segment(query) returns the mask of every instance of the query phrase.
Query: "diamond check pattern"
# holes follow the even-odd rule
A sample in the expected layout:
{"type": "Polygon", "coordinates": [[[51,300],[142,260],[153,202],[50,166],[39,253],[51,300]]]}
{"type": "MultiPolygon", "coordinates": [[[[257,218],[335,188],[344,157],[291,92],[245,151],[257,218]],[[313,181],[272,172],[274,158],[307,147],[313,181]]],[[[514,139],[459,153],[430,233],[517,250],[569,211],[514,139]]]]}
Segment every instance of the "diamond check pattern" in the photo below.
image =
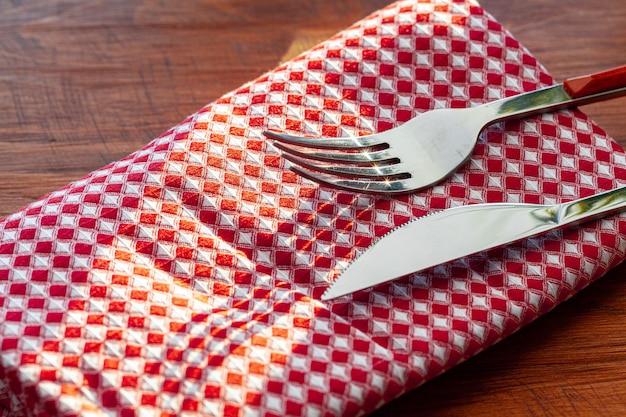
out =
{"type": "Polygon", "coordinates": [[[482,202],[557,203],[613,188],[626,179],[626,158],[623,151],[583,114],[575,109],[496,125],[484,131],[470,161],[443,183],[411,196],[381,199],[322,188],[291,173],[277,151],[260,133],[267,128],[314,136],[345,136],[390,129],[431,108],[470,106],[551,84],[552,79],[530,53],[472,0],[403,0],[382,9],[313,49],[206,106],[140,150],[45,197],[0,222],[0,407],[11,416],[170,416],[215,415],[235,417],[363,415],[500,340],[596,280],[624,258],[626,218],[615,216],[452,262],[331,303],[319,302],[321,293],[349,261],[381,235],[412,218],[452,206],[482,202]]]}

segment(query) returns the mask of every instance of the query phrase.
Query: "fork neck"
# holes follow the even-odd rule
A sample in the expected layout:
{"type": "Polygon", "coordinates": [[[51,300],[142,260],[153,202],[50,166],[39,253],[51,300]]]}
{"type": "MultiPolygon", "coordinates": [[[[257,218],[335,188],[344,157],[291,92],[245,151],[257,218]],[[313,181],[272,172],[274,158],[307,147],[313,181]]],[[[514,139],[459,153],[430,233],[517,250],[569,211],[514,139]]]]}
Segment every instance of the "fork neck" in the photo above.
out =
{"type": "Polygon", "coordinates": [[[572,100],[564,89],[561,83],[556,85],[541,89],[508,97],[481,105],[479,108],[485,112],[485,116],[489,118],[490,122],[489,124],[501,121],[520,118],[530,115],[566,107],[571,104],[572,100]]]}

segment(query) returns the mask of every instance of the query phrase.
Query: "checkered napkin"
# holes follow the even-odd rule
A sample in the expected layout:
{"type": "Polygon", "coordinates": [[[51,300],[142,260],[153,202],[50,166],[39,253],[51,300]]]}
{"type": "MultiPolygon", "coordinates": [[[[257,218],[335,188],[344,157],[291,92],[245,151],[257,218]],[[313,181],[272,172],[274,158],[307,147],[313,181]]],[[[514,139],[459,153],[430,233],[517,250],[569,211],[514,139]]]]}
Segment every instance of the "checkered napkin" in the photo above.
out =
{"type": "Polygon", "coordinates": [[[377,12],[302,55],[213,102],[133,154],[72,183],[0,222],[0,403],[8,415],[111,416],[362,416],[502,339],[586,286],[624,259],[626,219],[615,216],[469,257],[331,302],[320,302],[321,294],[347,263],[379,236],[417,216],[448,207],[481,202],[556,203],[614,188],[626,177],[624,152],[580,111],[568,110],[496,125],[484,131],[469,162],[442,184],[405,197],[379,198],[320,187],[291,173],[275,148],[260,133],[267,128],[313,136],[344,136],[386,130],[432,108],[466,107],[552,84],[553,80],[527,50],[472,0],[402,0],[377,12]]]}

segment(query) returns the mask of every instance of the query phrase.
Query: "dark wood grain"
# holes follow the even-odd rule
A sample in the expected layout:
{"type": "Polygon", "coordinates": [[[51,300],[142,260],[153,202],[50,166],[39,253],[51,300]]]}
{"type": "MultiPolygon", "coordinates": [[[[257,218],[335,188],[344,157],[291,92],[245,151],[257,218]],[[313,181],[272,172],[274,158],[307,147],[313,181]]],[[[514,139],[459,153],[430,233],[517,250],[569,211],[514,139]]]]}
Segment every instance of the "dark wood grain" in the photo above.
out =
{"type": "MultiPolygon", "coordinates": [[[[207,103],[268,70],[386,4],[389,0],[274,0],[266,3],[248,0],[17,0],[0,2],[0,218],[34,200],[110,162],[124,157],[207,103]]],[[[494,347],[381,409],[376,415],[420,416],[601,416],[626,414],[626,286],[624,265],[539,320],[494,347]]],[[[626,3],[622,0],[530,0],[520,1],[484,0],[480,2],[538,58],[557,80],[626,64],[626,3]]],[[[591,105],[582,109],[621,144],[626,146],[626,98],[591,105]]]]}
{"type": "Polygon", "coordinates": [[[331,36],[339,30],[388,3],[384,0],[336,2],[332,0],[312,1],[274,0],[270,3],[245,0],[100,0],[16,0],[0,4],[0,217],[5,216],[45,194],[134,151],[204,105],[270,69],[299,52],[331,36]]]}

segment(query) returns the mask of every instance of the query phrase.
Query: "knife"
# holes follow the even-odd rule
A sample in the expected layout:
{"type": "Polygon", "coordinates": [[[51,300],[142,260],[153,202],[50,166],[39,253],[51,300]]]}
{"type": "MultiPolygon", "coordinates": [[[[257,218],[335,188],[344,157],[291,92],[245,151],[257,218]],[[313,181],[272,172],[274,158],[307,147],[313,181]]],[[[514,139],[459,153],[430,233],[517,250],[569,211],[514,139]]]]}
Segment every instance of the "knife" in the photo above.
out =
{"type": "Polygon", "coordinates": [[[355,258],[323,294],[321,300],[329,300],[396,279],[405,275],[484,251],[612,213],[626,207],[626,185],[619,188],[569,202],[552,205],[513,203],[490,203],[467,205],[448,209],[415,219],[396,228],[382,237],[355,258]]]}

